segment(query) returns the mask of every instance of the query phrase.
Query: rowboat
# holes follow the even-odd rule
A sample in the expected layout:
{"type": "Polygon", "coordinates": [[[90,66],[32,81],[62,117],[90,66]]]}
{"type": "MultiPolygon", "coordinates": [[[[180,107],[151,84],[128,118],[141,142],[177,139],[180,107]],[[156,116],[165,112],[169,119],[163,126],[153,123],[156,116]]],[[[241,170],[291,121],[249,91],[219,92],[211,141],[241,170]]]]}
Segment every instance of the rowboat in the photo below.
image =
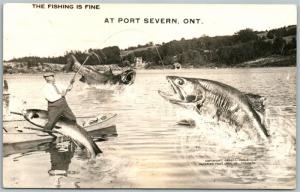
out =
{"type": "MultiPolygon", "coordinates": [[[[28,122],[24,121],[17,120],[15,121],[4,121],[3,126],[7,132],[3,132],[3,155],[5,156],[17,153],[25,153],[31,151],[41,150],[46,145],[52,142],[60,142],[67,139],[65,137],[57,133],[53,133],[54,136],[52,136],[47,133],[41,131],[40,128],[34,126],[28,122]]],[[[87,130],[89,134],[95,141],[99,141],[107,139],[108,137],[112,137],[117,136],[117,132],[115,123],[117,114],[106,114],[97,117],[91,118],[80,118],[78,124],[82,126],[87,130]]]]}

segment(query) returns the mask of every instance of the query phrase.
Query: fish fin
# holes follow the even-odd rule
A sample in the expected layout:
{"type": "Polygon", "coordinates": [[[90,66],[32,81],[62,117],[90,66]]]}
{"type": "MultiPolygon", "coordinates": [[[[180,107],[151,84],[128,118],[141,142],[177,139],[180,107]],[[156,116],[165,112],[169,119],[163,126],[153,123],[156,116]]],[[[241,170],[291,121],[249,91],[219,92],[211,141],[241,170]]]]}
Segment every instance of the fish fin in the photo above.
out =
{"type": "Polygon", "coordinates": [[[98,72],[97,71],[94,67],[89,65],[90,66],[85,66],[86,68],[92,71],[98,72]]]}
{"type": "Polygon", "coordinates": [[[265,112],[266,100],[267,100],[266,97],[265,97],[258,95],[250,93],[247,93],[245,94],[249,101],[252,107],[258,115],[259,116],[263,131],[266,137],[269,137],[270,135],[266,127],[267,122],[266,124],[265,112]]]}
{"type": "Polygon", "coordinates": [[[197,113],[200,114],[201,114],[201,110],[202,106],[201,104],[196,104],[195,108],[194,108],[197,113]]]}
{"type": "Polygon", "coordinates": [[[84,145],[77,141],[71,138],[69,139],[77,146],[82,149],[84,149],[84,145]]]}
{"type": "Polygon", "coordinates": [[[265,114],[259,113],[261,112],[256,111],[258,115],[260,118],[263,131],[266,137],[269,137],[270,135],[269,130],[267,128],[267,121],[265,117],[265,114]]]}
{"type": "Polygon", "coordinates": [[[249,102],[254,110],[264,115],[265,111],[266,98],[262,96],[250,93],[246,93],[245,96],[248,98],[249,102]]]}
{"type": "Polygon", "coordinates": [[[269,137],[270,135],[270,134],[267,128],[266,127],[265,123],[263,122],[261,123],[262,127],[262,130],[266,137],[269,137]]]}
{"type": "Polygon", "coordinates": [[[195,104],[195,109],[200,115],[201,113],[201,108],[203,107],[204,99],[200,99],[202,100],[197,100],[199,101],[195,102],[196,106],[195,104]]]}
{"type": "Polygon", "coordinates": [[[262,113],[258,111],[255,112],[259,115],[261,122],[261,124],[265,124],[265,114],[262,113]]]}
{"type": "Polygon", "coordinates": [[[99,73],[102,75],[109,76],[113,76],[114,75],[112,71],[111,67],[109,67],[109,70],[105,70],[103,73],[99,73]]]}
{"type": "Polygon", "coordinates": [[[195,121],[192,119],[184,119],[179,121],[176,123],[179,125],[189,126],[192,127],[196,125],[195,121]]]}
{"type": "Polygon", "coordinates": [[[84,83],[86,82],[86,78],[83,74],[79,80],[80,81],[84,83]]]}
{"type": "Polygon", "coordinates": [[[104,153],[102,151],[92,139],[92,146],[94,150],[96,155],[100,153],[104,153]]]}
{"type": "Polygon", "coordinates": [[[73,57],[69,57],[67,60],[67,62],[62,69],[63,71],[67,73],[68,72],[72,71],[74,64],[75,61],[74,61],[73,57]]]}

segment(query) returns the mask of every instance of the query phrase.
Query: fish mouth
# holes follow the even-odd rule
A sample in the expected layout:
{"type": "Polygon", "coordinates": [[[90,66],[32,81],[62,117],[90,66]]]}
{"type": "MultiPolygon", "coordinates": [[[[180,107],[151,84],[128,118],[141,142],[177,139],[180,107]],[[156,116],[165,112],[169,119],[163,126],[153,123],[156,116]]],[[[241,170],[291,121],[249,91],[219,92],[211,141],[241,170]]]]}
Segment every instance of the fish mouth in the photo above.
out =
{"type": "Polygon", "coordinates": [[[43,128],[44,128],[44,126],[48,121],[48,112],[44,110],[34,109],[26,109],[28,110],[24,111],[23,115],[25,119],[26,120],[32,124],[38,127],[43,128]]]}
{"type": "Polygon", "coordinates": [[[165,99],[172,103],[177,104],[184,102],[186,102],[186,100],[180,88],[176,86],[172,80],[172,78],[167,76],[166,78],[169,84],[171,89],[170,92],[166,92],[159,90],[158,89],[158,94],[165,99]]]}
{"type": "Polygon", "coordinates": [[[35,118],[39,118],[39,114],[37,110],[33,109],[29,110],[27,110],[23,112],[23,115],[25,119],[29,121],[35,118]]]}
{"type": "Polygon", "coordinates": [[[130,85],[134,83],[135,79],[136,73],[134,70],[130,69],[125,71],[121,74],[121,82],[126,85],[130,85]]]}

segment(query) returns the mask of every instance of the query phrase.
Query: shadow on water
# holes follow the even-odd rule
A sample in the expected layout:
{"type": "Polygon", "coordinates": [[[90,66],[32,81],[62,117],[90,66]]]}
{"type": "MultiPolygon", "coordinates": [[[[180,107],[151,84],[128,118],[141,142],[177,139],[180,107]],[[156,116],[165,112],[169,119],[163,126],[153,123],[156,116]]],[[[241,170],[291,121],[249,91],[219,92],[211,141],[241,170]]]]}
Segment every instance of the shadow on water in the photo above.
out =
{"type": "Polygon", "coordinates": [[[51,143],[50,147],[45,151],[50,154],[50,158],[51,168],[48,172],[50,177],[51,176],[59,175],[63,176],[67,176],[69,172],[69,166],[74,155],[75,150],[76,146],[71,142],[67,141],[66,142],[58,143],[51,143]]]}
{"type": "MultiPolygon", "coordinates": [[[[47,172],[49,176],[50,180],[52,177],[52,184],[57,188],[62,188],[61,184],[63,179],[71,176],[72,175],[76,174],[76,172],[74,171],[70,171],[69,168],[75,153],[76,147],[76,146],[73,142],[67,141],[63,141],[65,142],[58,142],[60,143],[53,142],[48,144],[48,148],[46,150],[45,148],[45,153],[50,155],[50,168],[47,172]]],[[[74,183],[74,187],[77,188],[75,184],[77,183],[75,181],[74,183]]]]}
{"type": "MultiPolygon", "coordinates": [[[[44,152],[49,153],[50,157],[50,168],[48,171],[49,178],[53,180],[53,185],[58,188],[69,186],[77,188],[81,188],[82,183],[94,182],[96,180],[104,184],[106,183],[110,184],[111,182],[120,171],[122,166],[126,160],[124,160],[121,164],[121,160],[113,161],[111,156],[103,154],[99,154],[95,159],[89,159],[87,150],[83,150],[76,146],[73,142],[69,141],[66,141],[58,143],[51,143],[50,147],[44,152]]],[[[88,186],[84,186],[85,188],[88,186]]]]}

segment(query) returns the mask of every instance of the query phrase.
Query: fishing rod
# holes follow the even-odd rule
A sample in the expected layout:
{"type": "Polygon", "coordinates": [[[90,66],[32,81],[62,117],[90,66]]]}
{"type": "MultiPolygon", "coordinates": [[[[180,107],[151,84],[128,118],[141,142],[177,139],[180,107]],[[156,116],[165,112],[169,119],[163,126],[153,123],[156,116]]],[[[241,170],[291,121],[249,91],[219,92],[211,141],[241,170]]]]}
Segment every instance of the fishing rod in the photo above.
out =
{"type": "Polygon", "coordinates": [[[99,56],[94,52],[90,51],[88,54],[88,55],[84,61],[80,66],[76,73],[74,74],[71,80],[69,85],[66,90],[66,94],[65,92],[64,96],[68,95],[67,94],[71,89],[74,82],[75,78],[79,72],[86,63],[91,56],[94,55],[96,56],[99,62],[100,62],[99,56]]]}
{"type": "Polygon", "coordinates": [[[83,64],[81,64],[78,70],[73,76],[70,82],[68,88],[67,86],[66,93],[63,95],[66,96],[69,91],[70,91],[75,79],[75,78],[81,69],[83,65],[85,65],[85,64],[91,55],[90,53],[86,58],[84,62],[83,63],[83,64]]]}

